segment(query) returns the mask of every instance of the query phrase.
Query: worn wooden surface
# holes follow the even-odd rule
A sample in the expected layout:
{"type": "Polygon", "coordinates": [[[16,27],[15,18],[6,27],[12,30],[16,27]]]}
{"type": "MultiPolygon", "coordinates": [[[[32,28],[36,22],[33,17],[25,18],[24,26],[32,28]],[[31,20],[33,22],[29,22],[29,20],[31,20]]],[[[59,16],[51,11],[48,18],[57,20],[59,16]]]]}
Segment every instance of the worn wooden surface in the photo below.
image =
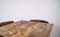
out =
{"type": "Polygon", "coordinates": [[[44,22],[39,21],[41,22],[34,20],[36,21],[20,21],[10,24],[6,25],[2,27],[0,27],[0,35],[6,37],[49,37],[51,32],[51,30],[53,26],[53,24],[46,22],[46,24],[44,20],[44,22]]]}

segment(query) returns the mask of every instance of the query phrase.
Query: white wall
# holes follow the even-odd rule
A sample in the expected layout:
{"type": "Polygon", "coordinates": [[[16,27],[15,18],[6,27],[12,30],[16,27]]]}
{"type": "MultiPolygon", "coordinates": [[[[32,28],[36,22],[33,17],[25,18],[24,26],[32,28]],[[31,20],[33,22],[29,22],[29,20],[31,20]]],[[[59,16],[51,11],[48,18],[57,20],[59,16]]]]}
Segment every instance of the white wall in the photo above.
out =
{"type": "Polygon", "coordinates": [[[54,25],[51,35],[51,37],[59,37],[60,35],[60,26],[59,28],[60,24],[59,26],[60,22],[59,24],[60,20],[59,15],[60,17],[59,12],[59,3],[60,1],[58,0],[0,0],[0,22],[1,22],[9,20],[15,20],[13,21],[23,20],[36,19],[42,19],[47,20],[52,23],[54,23],[54,25]]]}

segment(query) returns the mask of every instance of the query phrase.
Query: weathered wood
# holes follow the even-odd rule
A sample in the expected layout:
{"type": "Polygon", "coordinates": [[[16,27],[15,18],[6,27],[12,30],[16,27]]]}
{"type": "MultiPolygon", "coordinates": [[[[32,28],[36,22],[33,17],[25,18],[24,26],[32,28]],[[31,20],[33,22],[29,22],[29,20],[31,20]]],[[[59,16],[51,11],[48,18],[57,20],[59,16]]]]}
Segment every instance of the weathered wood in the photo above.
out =
{"type": "MultiPolygon", "coordinates": [[[[49,37],[51,32],[51,30],[53,26],[53,24],[42,22],[38,21],[40,22],[28,21],[17,21],[19,22],[15,22],[11,24],[6,25],[2,27],[0,27],[0,35],[6,37],[49,37]]],[[[35,19],[35,21],[36,21],[36,20],[35,19]]]]}

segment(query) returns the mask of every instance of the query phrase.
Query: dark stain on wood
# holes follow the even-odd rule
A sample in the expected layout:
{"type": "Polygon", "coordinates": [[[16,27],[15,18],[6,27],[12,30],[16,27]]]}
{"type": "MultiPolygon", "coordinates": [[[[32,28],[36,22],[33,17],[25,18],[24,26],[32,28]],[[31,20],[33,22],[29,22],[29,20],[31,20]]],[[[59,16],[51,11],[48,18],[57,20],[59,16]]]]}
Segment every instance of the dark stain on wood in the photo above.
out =
{"type": "Polygon", "coordinates": [[[47,21],[43,20],[31,20],[29,21],[36,22],[48,23],[47,21]]]}
{"type": "Polygon", "coordinates": [[[15,22],[13,21],[8,21],[0,23],[0,27],[6,25],[13,23],[15,22]]]}

